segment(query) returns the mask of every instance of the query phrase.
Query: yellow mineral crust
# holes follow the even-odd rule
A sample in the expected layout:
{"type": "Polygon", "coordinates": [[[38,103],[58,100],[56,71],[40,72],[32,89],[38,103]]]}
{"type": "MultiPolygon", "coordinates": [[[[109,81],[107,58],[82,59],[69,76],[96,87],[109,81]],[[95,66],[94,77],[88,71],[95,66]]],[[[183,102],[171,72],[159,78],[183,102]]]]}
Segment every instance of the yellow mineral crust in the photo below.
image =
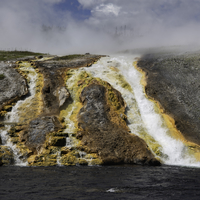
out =
{"type": "MultiPolygon", "coordinates": [[[[79,97],[84,88],[95,82],[104,86],[107,88],[106,96],[110,109],[109,114],[112,122],[122,127],[129,132],[126,122],[127,115],[126,117],[125,112],[126,104],[124,101],[124,106],[120,103],[117,95],[117,91],[112,88],[110,84],[104,81],[99,78],[95,78],[87,72],[83,70],[77,69],[78,70],[71,69],[66,72],[66,76],[65,80],[67,89],[68,89],[73,100],[73,102],[69,104],[65,109],[61,110],[60,114],[60,118],[69,118],[74,124],[73,130],[75,133],[79,131],[77,119],[77,115],[82,107],[83,106],[80,101],[79,97]]],[[[150,147],[156,155],[161,156],[162,152],[160,151],[161,147],[151,136],[147,134],[145,130],[141,129],[140,132],[141,138],[145,139],[148,138],[150,147]]],[[[126,81],[123,76],[118,74],[113,77],[120,81],[120,85],[125,89],[132,92],[132,88],[126,81]]],[[[70,161],[70,163],[74,162],[78,162],[78,160],[70,154],[61,158],[61,163],[65,165],[70,161]]],[[[90,155],[92,158],[89,164],[93,165],[93,164],[97,165],[102,164],[102,160],[100,159],[98,155],[90,155]]],[[[72,138],[77,147],[80,142],[76,138],[72,138]]],[[[116,72],[115,68],[111,69],[116,72]]]]}
{"type": "MultiPolygon", "coordinates": [[[[121,105],[117,96],[117,91],[113,90],[110,84],[104,81],[99,78],[94,78],[89,74],[85,72],[82,72],[84,73],[80,75],[79,80],[77,84],[76,96],[77,95],[76,99],[80,100],[79,99],[80,94],[83,90],[83,89],[93,83],[97,83],[103,85],[107,90],[106,95],[106,99],[108,99],[108,101],[110,108],[109,114],[112,122],[124,127],[126,130],[127,128],[126,123],[125,121],[127,117],[126,116],[124,113],[125,111],[125,103],[124,101],[124,106],[121,105]],[[85,77],[84,79],[81,77],[85,77]]],[[[79,100],[79,105],[76,113],[75,114],[75,119],[82,105],[79,100]]]]}
{"type": "Polygon", "coordinates": [[[171,116],[168,114],[166,114],[160,103],[154,99],[146,95],[145,91],[145,87],[147,84],[147,80],[146,82],[147,76],[146,78],[146,73],[138,67],[137,66],[137,62],[136,60],[133,64],[136,68],[142,75],[141,84],[143,85],[143,89],[145,94],[148,99],[154,103],[154,108],[157,113],[162,117],[164,124],[167,128],[169,130],[168,133],[169,135],[177,140],[179,140],[183,142],[186,147],[187,145],[189,152],[187,153],[194,155],[197,161],[200,161],[200,146],[185,139],[181,132],[176,128],[175,121],[172,116],[171,116]]]}
{"type": "Polygon", "coordinates": [[[59,159],[59,163],[62,165],[90,165],[90,160],[94,160],[93,162],[94,166],[96,161],[96,163],[101,163],[100,159],[94,157],[94,159],[92,154],[89,159],[85,158],[80,158],[79,151],[83,148],[80,140],[76,139],[76,134],[79,130],[78,126],[77,115],[79,112],[82,106],[79,97],[81,90],[90,82],[91,78],[86,72],[79,69],[70,69],[65,72],[66,76],[65,75],[64,80],[66,83],[66,87],[70,93],[70,98],[71,96],[72,101],[63,106],[62,107],[60,111],[60,115],[59,117],[63,123],[62,125],[66,127],[67,128],[63,130],[63,133],[68,132],[69,137],[72,142],[72,149],[67,147],[65,147],[61,148],[61,154],[59,159]],[[84,87],[81,85],[84,84],[84,87]]]}
{"type": "MultiPolygon", "coordinates": [[[[161,150],[162,149],[161,145],[158,144],[152,136],[147,133],[145,129],[141,126],[141,127],[137,129],[137,132],[142,139],[146,140],[152,151],[158,156],[168,156],[163,154],[161,150]]],[[[110,73],[109,75],[117,81],[119,81],[119,85],[125,90],[133,94],[133,91],[130,84],[127,82],[123,75],[119,74],[119,69],[115,67],[110,67],[110,69],[115,73],[110,73]]],[[[124,126],[126,126],[126,122],[125,121],[127,117],[124,113],[125,111],[125,109],[120,110],[118,111],[115,109],[117,112],[123,120],[122,122],[120,119],[120,123],[115,120],[116,119],[118,118],[119,119],[117,115],[115,118],[115,114],[112,114],[113,108],[111,105],[111,111],[110,114],[112,117],[112,121],[115,123],[120,124],[124,124],[124,126]]],[[[136,101],[133,106],[133,101],[131,102],[132,108],[131,109],[135,112],[132,112],[131,117],[134,118],[135,123],[141,123],[137,120],[141,118],[136,101]]],[[[111,96],[108,98],[110,103],[110,104],[114,106],[114,108],[118,108],[118,104],[116,102],[115,104],[116,100],[113,96],[113,92],[111,92],[108,89],[109,93],[108,95],[111,96]]],[[[135,65],[137,62],[132,63],[135,65]]],[[[110,88],[107,86],[106,86],[106,87],[110,88]]]]}
{"type": "Polygon", "coordinates": [[[35,68],[34,64],[30,64],[32,63],[28,61],[20,61],[19,63],[18,61],[18,65],[17,69],[22,76],[24,76],[27,81],[27,83],[31,83],[29,82],[34,81],[35,87],[30,89],[33,90],[34,95],[30,97],[25,100],[18,108],[19,119],[19,123],[27,123],[31,120],[37,117],[41,114],[43,106],[43,103],[41,93],[43,86],[43,75],[39,73],[40,72],[36,69],[35,68]],[[30,80],[33,79],[35,80],[30,80]]]}

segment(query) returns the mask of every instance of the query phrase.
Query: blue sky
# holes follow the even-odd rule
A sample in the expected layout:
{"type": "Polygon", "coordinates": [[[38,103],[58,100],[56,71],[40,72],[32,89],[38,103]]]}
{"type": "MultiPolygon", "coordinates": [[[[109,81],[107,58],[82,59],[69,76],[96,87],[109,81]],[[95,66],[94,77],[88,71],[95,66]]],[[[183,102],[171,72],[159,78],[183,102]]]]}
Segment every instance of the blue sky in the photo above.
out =
{"type": "Polygon", "coordinates": [[[200,44],[200,0],[107,0],[0,0],[0,49],[12,48],[25,49],[30,49],[34,51],[41,51],[59,54],[74,53],[92,52],[97,53],[112,52],[117,50],[137,48],[147,48],[156,46],[187,45],[200,44]],[[44,25],[51,28],[44,31],[44,25]]]}
{"type": "Polygon", "coordinates": [[[59,13],[60,12],[70,12],[73,18],[77,20],[83,20],[87,19],[91,16],[91,12],[90,9],[83,9],[83,8],[80,3],[76,0],[64,0],[66,1],[62,1],[59,3],[54,5],[54,7],[55,11],[59,13]]]}

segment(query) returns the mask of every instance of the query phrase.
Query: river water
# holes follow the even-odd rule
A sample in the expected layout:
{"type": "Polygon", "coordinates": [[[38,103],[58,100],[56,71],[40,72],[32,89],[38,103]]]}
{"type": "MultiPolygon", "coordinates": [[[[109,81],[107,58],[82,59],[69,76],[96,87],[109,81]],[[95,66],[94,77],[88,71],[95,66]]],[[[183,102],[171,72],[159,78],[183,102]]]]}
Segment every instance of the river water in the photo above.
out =
{"type": "Polygon", "coordinates": [[[83,200],[118,199],[178,199],[199,199],[200,193],[200,168],[191,168],[172,166],[162,166],[156,167],[123,165],[125,166],[114,166],[90,167],[86,166],[60,167],[42,167],[38,168],[30,167],[0,167],[0,199],[5,200],[17,200],[26,199],[33,200],[37,199],[52,200],[62,199],[73,200],[78,199],[83,200]]]}

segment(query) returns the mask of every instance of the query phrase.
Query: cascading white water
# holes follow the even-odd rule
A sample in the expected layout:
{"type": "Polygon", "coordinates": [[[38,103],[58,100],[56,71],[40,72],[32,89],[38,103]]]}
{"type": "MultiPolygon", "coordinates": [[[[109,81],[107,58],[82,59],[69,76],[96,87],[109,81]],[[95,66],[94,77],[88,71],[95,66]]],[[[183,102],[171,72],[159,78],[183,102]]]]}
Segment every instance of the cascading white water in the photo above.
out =
{"type": "MultiPolygon", "coordinates": [[[[30,63],[24,63],[19,69],[22,71],[28,72],[27,73],[28,84],[29,88],[30,96],[24,100],[20,100],[13,106],[11,111],[6,114],[5,119],[6,123],[11,124],[15,124],[19,122],[20,116],[22,114],[23,110],[18,109],[24,105],[22,104],[26,104],[29,105],[29,104],[36,93],[36,81],[38,78],[37,71],[36,73],[35,69],[30,67],[30,63]]],[[[14,155],[14,164],[20,166],[27,166],[27,161],[19,158],[21,155],[19,150],[16,146],[16,145],[11,142],[11,138],[9,137],[8,133],[11,128],[11,125],[6,125],[4,129],[0,131],[0,133],[2,140],[3,145],[9,147],[12,151],[14,155]]]]}
{"type": "Polygon", "coordinates": [[[28,84],[29,88],[30,96],[24,100],[20,100],[15,104],[17,105],[13,106],[11,112],[8,112],[6,116],[6,122],[14,123],[18,123],[19,122],[20,114],[22,114],[23,111],[19,109],[19,108],[23,106],[23,104],[27,104],[27,106],[30,105],[31,101],[36,93],[36,81],[38,78],[37,71],[36,73],[35,69],[28,66],[26,65],[30,65],[30,63],[26,64],[25,62],[24,65],[20,68],[18,68],[22,71],[28,72],[27,74],[28,84]]]}
{"type": "MultiPolygon", "coordinates": [[[[165,123],[160,115],[155,111],[153,102],[146,98],[141,81],[142,76],[140,72],[133,66],[133,62],[136,61],[136,56],[114,56],[110,57],[103,58],[89,68],[84,69],[92,74],[92,76],[100,78],[105,81],[109,82],[114,88],[121,92],[122,96],[125,100],[127,104],[127,115],[129,123],[128,125],[132,133],[141,136],[141,132],[146,131],[148,135],[150,135],[160,146],[160,150],[162,153],[162,157],[160,154],[160,159],[166,164],[172,165],[193,166],[200,166],[199,162],[195,161],[195,158],[188,154],[188,147],[186,146],[180,141],[173,138],[169,135],[169,131],[165,123]],[[124,88],[120,81],[117,77],[120,77],[119,74],[123,75],[125,80],[128,82],[132,89],[132,92],[130,89],[124,88]]],[[[150,142],[146,139],[147,144],[150,142]]]]}
{"type": "MultiPolygon", "coordinates": [[[[69,133],[69,137],[67,139],[67,147],[75,147],[79,143],[73,135],[75,128],[74,122],[70,118],[76,108],[77,99],[74,94],[78,91],[74,91],[77,78],[84,71],[88,72],[94,77],[98,77],[103,80],[108,82],[116,89],[120,91],[127,105],[127,110],[126,114],[128,118],[128,125],[132,133],[146,139],[147,144],[150,146],[149,135],[151,139],[151,143],[157,143],[160,152],[163,152],[159,156],[162,161],[166,164],[174,165],[195,166],[200,167],[200,163],[194,160],[196,159],[188,154],[188,147],[184,145],[181,141],[175,139],[170,136],[168,128],[160,115],[155,111],[153,102],[148,99],[144,93],[144,89],[140,82],[142,77],[141,73],[133,66],[133,62],[136,60],[136,56],[114,56],[110,57],[101,58],[98,62],[90,67],[72,70],[72,76],[68,79],[66,84],[69,90],[73,102],[68,106],[67,111],[64,115],[64,120],[67,126],[64,132],[69,133]]],[[[24,100],[18,101],[11,111],[6,116],[6,122],[13,123],[18,123],[20,118],[24,111],[20,109],[24,105],[29,106],[36,93],[36,84],[38,76],[34,68],[30,67],[28,63],[24,63],[24,66],[19,69],[23,71],[27,71],[27,77],[29,86],[30,96],[24,100]]],[[[19,166],[27,165],[27,162],[20,159],[20,153],[17,147],[12,143],[8,133],[11,127],[9,124],[5,128],[0,130],[3,145],[7,146],[14,152],[15,165],[21,165],[19,166]]],[[[92,161],[93,157],[88,157],[85,152],[76,150],[79,152],[80,158],[87,160],[88,164],[92,161]]],[[[60,152],[58,152],[58,165],[60,165],[60,152]]]]}

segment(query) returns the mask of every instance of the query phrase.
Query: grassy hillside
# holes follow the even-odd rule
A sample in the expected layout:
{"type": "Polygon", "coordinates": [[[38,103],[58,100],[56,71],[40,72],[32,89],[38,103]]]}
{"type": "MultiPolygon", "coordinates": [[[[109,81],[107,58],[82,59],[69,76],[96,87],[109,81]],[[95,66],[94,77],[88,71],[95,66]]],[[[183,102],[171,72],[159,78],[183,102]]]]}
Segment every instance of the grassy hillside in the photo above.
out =
{"type": "Polygon", "coordinates": [[[0,61],[5,61],[14,59],[21,58],[28,56],[36,56],[43,55],[45,54],[32,52],[26,51],[0,51],[0,61]]]}

